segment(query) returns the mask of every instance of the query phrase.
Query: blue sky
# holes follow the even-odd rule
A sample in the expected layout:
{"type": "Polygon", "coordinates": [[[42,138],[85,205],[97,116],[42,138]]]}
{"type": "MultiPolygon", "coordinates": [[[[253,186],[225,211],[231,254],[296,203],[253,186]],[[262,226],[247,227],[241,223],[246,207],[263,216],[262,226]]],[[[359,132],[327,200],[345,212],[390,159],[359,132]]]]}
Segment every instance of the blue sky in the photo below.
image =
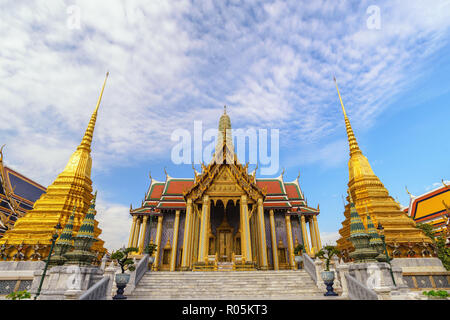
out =
{"type": "Polygon", "coordinates": [[[390,194],[404,205],[410,202],[404,186],[417,195],[431,189],[443,179],[450,179],[448,138],[450,53],[450,1],[342,1],[245,1],[153,1],[145,4],[139,1],[53,1],[33,3],[6,1],[0,4],[0,91],[1,111],[0,144],[6,143],[5,158],[8,165],[44,185],[50,184],[62,169],[80,141],[98,96],[105,72],[109,70],[110,74],[99,114],[93,145],[93,186],[99,190],[98,217],[108,248],[114,248],[126,242],[130,221],[128,214],[129,204],[139,205],[148,187],[148,171],[156,180],[164,180],[164,166],[171,176],[189,177],[193,175],[190,165],[175,165],[170,161],[171,133],[176,129],[186,129],[192,132],[194,120],[202,120],[204,128],[215,128],[225,103],[234,128],[280,129],[280,166],[286,168],[285,181],[293,180],[301,172],[301,185],[310,205],[322,207],[319,225],[325,239],[334,239],[343,219],[342,195],[346,193],[348,149],[344,123],[332,77],[336,75],[348,114],[361,148],[390,194]],[[367,22],[371,15],[366,9],[375,4],[380,11],[380,29],[369,29],[367,22]]]}

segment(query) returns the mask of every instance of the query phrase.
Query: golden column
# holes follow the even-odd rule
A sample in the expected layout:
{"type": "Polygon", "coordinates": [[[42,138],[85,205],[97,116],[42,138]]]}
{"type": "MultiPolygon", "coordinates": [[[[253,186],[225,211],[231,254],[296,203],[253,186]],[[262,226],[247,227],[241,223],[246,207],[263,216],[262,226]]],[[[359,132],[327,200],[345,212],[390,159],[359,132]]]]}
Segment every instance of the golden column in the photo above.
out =
{"type": "Polygon", "coordinates": [[[176,210],[174,226],[173,235],[173,242],[171,256],[170,267],[170,271],[175,271],[176,260],[177,256],[178,233],[179,229],[179,224],[180,210],[176,210]]]}
{"type": "Polygon", "coordinates": [[[157,246],[156,251],[155,262],[154,260],[153,268],[154,270],[158,270],[159,260],[161,249],[161,242],[162,228],[163,216],[161,215],[162,216],[158,216],[157,230],[156,235],[156,241],[155,241],[157,246]]]}
{"type": "Polygon", "coordinates": [[[308,223],[309,225],[311,241],[311,253],[313,254],[317,253],[317,242],[316,237],[315,230],[312,217],[310,218],[308,223]]]}
{"type": "Polygon", "coordinates": [[[323,248],[322,247],[320,235],[318,224],[317,217],[318,216],[314,215],[313,218],[314,225],[316,234],[317,248],[318,252],[319,251],[323,248]]]}
{"type": "Polygon", "coordinates": [[[274,270],[279,270],[278,261],[277,243],[276,234],[276,229],[274,217],[274,213],[272,209],[269,211],[270,217],[271,237],[272,246],[273,258],[273,262],[274,270]]]}
{"type": "Polygon", "coordinates": [[[267,248],[266,238],[265,225],[264,214],[263,199],[259,197],[258,202],[258,208],[257,206],[258,214],[259,238],[259,245],[261,261],[261,266],[259,267],[263,270],[268,270],[267,248]]]}
{"type": "Polygon", "coordinates": [[[293,242],[292,229],[290,217],[291,216],[286,214],[285,216],[286,228],[287,239],[288,243],[289,253],[289,261],[291,268],[295,270],[296,262],[295,264],[294,255],[294,251],[293,242]]]}
{"type": "Polygon", "coordinates": [[[193,264],[198,261],[198,255],[199,239],[200,219],[200,218],[197,213],[194,213],[193,216],[194,223],[193,224],[193,232],[191,236],[191,241],[192,247],[191,245],[190,259],[189,267],[192,268],[193,264]]]}
{"type": "Polygon", "coordinates": [[[141,234],[139,245],[139,254],[143,254],[142,253],[144,249],[144,244],[147,230],[147,226],[148,216],[143,216],[143,228],[141,234]]]}
{"type": "Polygon", "coordinates": [[[209,196],[205,195],[203,198],[202,212],[201,216],[200,237],[199,242],[198,261],[201,262],[205,261],[207,259],[208,249],[208,244],[209,214],[209,196]]]}
{"type": "Polygon", "coordinates": [[[308,254],[312,253],[311,252],[310,248],[309,243],[307,232],[305,219],[304,215],[301,215],[301,227],[302,231],[303,243],[305,249],[308,254]]]}
{"type": "Polygon", "coordinates": [[[128,245],[128,247],[132,247],[133,246],[135,230],[136,228],[136,224],[137,216],[133,216],[132,219],[132,223],[130,233],[128,245]]]}
{"type": "Polygon", "coordinates": [[[241,238],[241,247],[244,248],[243,254],[243,258],[244,256],[246,262],[248,262],[252,261],[252,254],[251,247],[250,234],[249,217],[248,212],[247,195],[242,195],[241,198],[241,233],[242,231],[241,238]]]}
{"type": "Polygon", "coordinates": [[[137,221],[135,232],[133,243],[133,247],[138,247],[138,243],[140,232],[141,222],[142,224],[141,218],[142,217],[138,216],[137,221]]]}
{"type": "Polygon", "coordinates": [[[186,211],[185,220],[185,224],[183,240],[182,266],[181,264],[182,271],[183,270],[188,270],[190,262],[190,256],[191,251],[190,249],[192,245],[192,230],[193,220],[192,203],[192,199],[187,199],[186,211]]]}

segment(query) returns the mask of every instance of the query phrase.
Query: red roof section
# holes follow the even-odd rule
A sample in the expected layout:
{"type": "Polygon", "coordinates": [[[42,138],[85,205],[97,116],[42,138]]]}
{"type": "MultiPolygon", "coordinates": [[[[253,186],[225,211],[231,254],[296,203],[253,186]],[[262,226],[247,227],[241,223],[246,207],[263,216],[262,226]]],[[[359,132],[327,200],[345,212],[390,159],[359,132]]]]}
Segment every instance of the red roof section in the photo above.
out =
{"type": "Polygon", "coordinates": [[[275,179],[271,180],[257,180],[256,183],[259,188],[264,189],[266,186],[267,188],[267,194],[284,194],[284,191],[282,190],[281,181],[277,180],[278,179],[275,179]]]}
{"type": "Polygon", "coordinates": [[[148,199],[157,199],[159,200],[161,196],[164,189],[165,184],[163,183],[155,183],[152,187],[148,199]]]}
{"type": "Polygon", "coordinates": [[[177,194],[178,195],[182,195],[183,191],[187,190],[188,189],[194,184],[194,180],[182,180],[172,179],[168,181],[165,189],[166,189],[164,193],[166,195],[168,194],[173,195],[177,194]]]}
{"type": "Polygon", "coordinates": [[[297,186],[294,184],[285,184],[286,191],[289,198],[290,199],[301,199],[301,195],[299,191],[297,186]]]}

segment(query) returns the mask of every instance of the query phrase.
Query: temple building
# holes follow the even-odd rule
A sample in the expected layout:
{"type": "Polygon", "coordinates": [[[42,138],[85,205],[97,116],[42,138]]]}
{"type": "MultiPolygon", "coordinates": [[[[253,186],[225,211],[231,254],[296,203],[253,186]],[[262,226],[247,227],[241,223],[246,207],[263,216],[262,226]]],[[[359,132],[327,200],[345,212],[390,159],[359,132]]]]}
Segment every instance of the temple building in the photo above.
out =
{"type": "Polygon", "coordinates": [[[405,209],[405,212],[418,224],[426,223],[432,225],[436,235],[446,234],[447,238],[450,238],[449,219],[450,221],[450,185],[447,185],[443,182],[442,186],[438,187],[419,196],[414,196],[410,194],[410,202],[409,207],[405,209]]]}
{"type": "Polygon", "coordinates": [[[23,216],[32,209],[34,203],[46,190],[46,188],[12,169],[3,164],[3,146],[0,150],[0,239],[6,231],[12,229],[17,219],[23,216]]]}
{"type": "MultiPolygon", "coordinates": [[[[390,196],[388,191],[374,173],[367,159],[363,154],[357,142],[349,120],[347,116],[337,84],[336,79],[334,79],[342,108],[345,122],[349,145],[350,157],[348,164],[349,172],[349,178],[348,187],[357,212],[361,217],[366,229],[367,227],[367,218],[370,216],[375,226],[379,223],[384,227],[385,238],[389,255],[395,258],[406,257],[422,257],[424,252],[428,253],[433,251],[430,247],[432,240],[424,234],[422,230],[418,229],[415,222],[401,210],[400,205],[390,196]]],[[[350,223],[351,219],[350,208],[350,198],[347,197],[348,204],[345,207],[345,219],[342,223],[342,227],[339,231],[341,238],[337,240],[338,249],[342,251],[346,260],[350,252],[354,251],[354,247],[349,240],[350,234],[350,223]]]]}
{"type": "MultiPolygon", "coordinates": [[[[84,135],[80,144],[70,158],[65,168],[34,204],[33,209],[16,221],[14,227],[6,232],[0,240],[1,257],[5,260],[41,260],[48,256],[52,236],[55,232],[55,226],[59,223],[64,228],[75,207],[73,226],[74,237],[80,227],[93,199],[91,175],[92,162],[91,153],[91,145],[98,111],[106,82],[107,74],[96,106],[84,135]]],[[[95,242],[91,250],[100,258],[106,251],[103,240],[99,239],[101,231],[98,227],[98,221],[94,221],[94,228],[95,242]]]]}
{"type": "Polygon", "coordinates": [[[278,178],[256,179],[256,168],[252,173],[248,173],[248,164],[242,165],[237,158],[232,142],[230,118],[225,110],[219,121],[218,141],[212,160],[207,166],[202,163],[202,170],[199,174],[194,168],[194,178],[173,178],[166,173],[165,182],[152,179],[141,208],[131,209],[132,223],[128,246],[138,247],[140,255],[149,243],[157,244],[153,269],[174,271],[183,270],[245,270],[292,269],[296,267],[294,256],[294,247],[298,244],[304,244],[306,252],[312,255],[322,249],[317,218],[320,210],[308,206],[299,184],[299,177],[291,182],[284,182],[283,173],[278,178]]]}

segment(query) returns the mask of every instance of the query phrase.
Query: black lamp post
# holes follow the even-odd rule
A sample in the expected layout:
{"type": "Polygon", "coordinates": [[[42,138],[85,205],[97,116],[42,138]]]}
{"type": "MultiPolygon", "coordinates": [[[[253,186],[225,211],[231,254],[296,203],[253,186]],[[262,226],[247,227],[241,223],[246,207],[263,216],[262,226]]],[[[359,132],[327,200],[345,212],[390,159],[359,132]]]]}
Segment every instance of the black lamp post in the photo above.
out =
{"type": "Polygon", "coordinates": [[[55,232],[52,236],[52,241],[50,249],[46,262],[40,282],[36,295],[34,298],[35,301],[40,294],[44,279],[45,279],[46,274],[48,266],[55,243],[58,238],[58,230],[62,229],[62,228],[59,222],[58,223],[55,227],[56,231],[55,232]]]}
{"type": "Polygon", "coordinates": [[[380,222],[379,224],[378,222],[378,226],[377,228],[379,232],[383,245],[383,249],[386,255],[386,259],[389,265],[389,269],[392,279],[394,286],[396,286],[396,284],[392,270],[392,267],[390,262],[391,260],[388,254],[385,241],[384,229],[380,222]]]}

